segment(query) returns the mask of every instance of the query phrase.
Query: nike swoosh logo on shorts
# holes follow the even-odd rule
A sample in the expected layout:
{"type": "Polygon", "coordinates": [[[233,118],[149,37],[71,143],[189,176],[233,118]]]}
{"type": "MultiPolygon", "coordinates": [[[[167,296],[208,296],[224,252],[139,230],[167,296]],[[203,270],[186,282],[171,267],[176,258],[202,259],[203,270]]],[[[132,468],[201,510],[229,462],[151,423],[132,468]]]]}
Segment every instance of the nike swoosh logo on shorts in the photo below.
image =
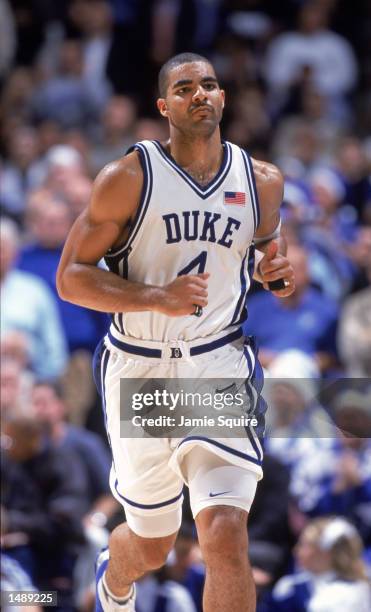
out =
{"type": "Polygon", "coordinates": [[[223,492],[214,493],[210,492],[209,495],[209,497],[213,497],[218,496],[232,492],[230,491],[225,491],[223,492]]]}

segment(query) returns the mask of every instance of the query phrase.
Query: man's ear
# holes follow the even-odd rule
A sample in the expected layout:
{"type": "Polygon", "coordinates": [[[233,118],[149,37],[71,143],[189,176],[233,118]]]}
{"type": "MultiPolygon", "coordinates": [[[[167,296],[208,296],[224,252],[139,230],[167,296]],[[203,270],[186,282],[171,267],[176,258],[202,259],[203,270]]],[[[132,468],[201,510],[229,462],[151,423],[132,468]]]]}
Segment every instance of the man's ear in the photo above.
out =
{"type": "Polygon", "coordinates": [[[222,98],[222,107],[224,110],[225,102],[225,91],[223,90],[221,90],[222,98]]]}
{"type": "Polygon", "coordinates": [[[157,107],[160,113],[163,117],[167,117],[168,115],[168,111],[166,101],[164,98],[159,98],[157,101],[157,107]]]}

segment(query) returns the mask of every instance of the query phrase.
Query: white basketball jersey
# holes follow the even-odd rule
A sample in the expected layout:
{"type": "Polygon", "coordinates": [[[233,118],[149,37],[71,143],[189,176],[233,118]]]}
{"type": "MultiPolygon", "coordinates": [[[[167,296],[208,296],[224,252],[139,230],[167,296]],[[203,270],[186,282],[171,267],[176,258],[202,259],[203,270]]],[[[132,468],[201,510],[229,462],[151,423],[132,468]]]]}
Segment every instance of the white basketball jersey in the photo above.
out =
{"type": "Polygon", "coordinates": [[[126,279],[151,285],[164,286],[183,274],[210,273],[208,284],[208,304],[201,317],[190,316],[170,317],[158,312],[116,313],[113,317],[112,324],[118,332],[137,339],[158,341],[191,340],[215,334],[225,329],[235,330],[245,319],[245,299],[250,286],[254,263],[253,237],[259,222],[259,207],[251,159],[241,148],[228,142],[223,142],[223,159],[219,172],[207,186],[200,186],[187,172],[183,170],[157,141],[143,141],[134,146],[139,153],[144,175],[144,181],[141,200],[126,243],[116,250],[110,250],[104,258],[110,270],[126,279]]]}

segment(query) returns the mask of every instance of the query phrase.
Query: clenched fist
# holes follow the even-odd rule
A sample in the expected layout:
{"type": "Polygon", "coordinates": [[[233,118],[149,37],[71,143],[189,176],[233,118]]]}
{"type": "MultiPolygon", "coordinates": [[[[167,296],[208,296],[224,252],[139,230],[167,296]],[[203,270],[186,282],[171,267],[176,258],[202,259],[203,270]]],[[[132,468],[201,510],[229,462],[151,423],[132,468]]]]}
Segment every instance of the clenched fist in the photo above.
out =
{"type": "Polygon", "coordinates": [[[204,309],[208,303],[208,283],[209,273],[201,273],[194,275],[186,275],[180,276],[170,283],[162,288],[161,293],[161,299],[158,305],[158,311],[169,316],[181,316],[194,314],[196,305],[204,309]]]}

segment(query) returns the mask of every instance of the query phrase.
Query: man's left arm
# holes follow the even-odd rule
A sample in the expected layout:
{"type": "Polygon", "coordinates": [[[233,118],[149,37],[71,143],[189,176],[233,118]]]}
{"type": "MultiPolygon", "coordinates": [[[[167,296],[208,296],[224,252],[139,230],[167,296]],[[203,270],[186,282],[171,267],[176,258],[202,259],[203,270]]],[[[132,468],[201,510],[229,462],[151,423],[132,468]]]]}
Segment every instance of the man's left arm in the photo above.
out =
{"type": "Polygon", "coordinates": [[[280,208],[283,196],[284,179],[277,167],[269,163],[253,160],[253,166],[260,209],[260,222],[254,237],[254,243],[256,247],[256,263],[254,275],[254,279],[262,283],[265,289],[270,290],[278,297],[286,297],[292,294],[295,288],[294,273],[291,265],[286,256],[287,246],[285,239],[281,236],[280,217],[280,208]],[[274,290],[269,288],[268,283],[283,280],[285,284],[285,288],[274,290]]]}

